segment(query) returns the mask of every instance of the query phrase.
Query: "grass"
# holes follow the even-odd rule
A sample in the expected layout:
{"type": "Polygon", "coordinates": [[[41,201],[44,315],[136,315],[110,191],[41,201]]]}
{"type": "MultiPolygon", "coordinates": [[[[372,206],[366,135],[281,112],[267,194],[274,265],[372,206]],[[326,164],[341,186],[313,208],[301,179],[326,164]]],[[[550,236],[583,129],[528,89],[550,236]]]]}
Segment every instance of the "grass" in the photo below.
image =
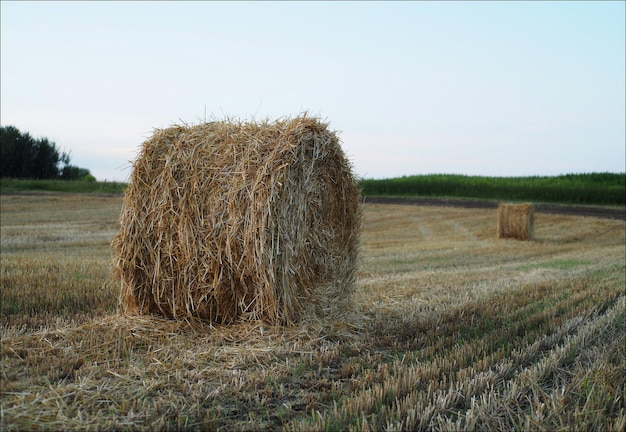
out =
{"type": "Polygon", "coordinates": [[[2,239],[0,281],[2,291],[0,385],[2,430],[61,429],[116,430],[509,430],[623,430],[626,425],[625,385],[626,381],[625,229],[623,221],[536,214],[535,241],[496,240],[496,211],[426,207],[366,205],[357,291],[350,320],[343,322],[310,321],[293,327],[275,327],[260,323],[225,327],[195,326],[148,317],[123,317],[116,314],[118,285],[110,279],[111,257],[110,240],[115,233],[122,197],[71,194],[0,195],[2,239]]]}
{"type": "Polygon", "coordinates": [[[626,173],[588,173],[586,174],[569,174],[557,176],[512,177],[493,177],[441,174],[406,176],[387,179],[363,179],[361,182],[363,194],[375,196],[421,196],[456,197],[511,201],[524,201],[577,204],[612,205],[623,206],[626,202],[626,173]]]}
{"type": "Polygon", "coordinates": [[[109,182],[105,181],[101,182],[85,180],[35,180],[2,178],[0,181],[0,192],[4,194],[29,191],[65,192],[76,193],[106,193],[119,194],[123,193],[127,184],[122,182],[109,182]]]}
{"type": "MultiPolygon", "coordinates": [[[[384,179],[362,179],[360,183],[363,194],[367,196],[440,197],[454,197],[485,200],[548,203],[577,204],[611,206],[626,206],[626,173],[587,173],[585,174],[568,174],[555,176],[504,177],[468,176],[464,175],[442,174],[418,175],[384,179]]],[[[92,192],[107,193],[123,193],[128,184],[120,182],[109,182],[48,180],[0,179],[0,193],[13,193],[27,191],[44,191],[86,193],[92,192]]]]}

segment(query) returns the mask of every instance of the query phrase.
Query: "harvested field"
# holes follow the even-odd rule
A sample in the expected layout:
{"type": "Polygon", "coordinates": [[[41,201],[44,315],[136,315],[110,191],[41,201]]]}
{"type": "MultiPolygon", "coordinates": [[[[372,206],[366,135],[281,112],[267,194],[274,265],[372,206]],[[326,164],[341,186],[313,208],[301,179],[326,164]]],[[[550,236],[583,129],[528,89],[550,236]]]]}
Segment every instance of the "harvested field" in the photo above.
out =
{"type": "Polygon", "coordinates": [[[2,195],[1,341],[0,384],[2,430],[48,429],[161,430],[209,429],[226,430],[375,430],[528,429],[623,430],[626,425],[625,387],[625,232],[624,221],[537,213],[533,242],[498,241],[493,234],[496,210],[366,204],[353,310],[345,321],[314,321],[286,327],[250,323],[231,326],[195,326],[154,318],[121,318],[114,313],[118,291],[110,276],[112,238],[121,206],[122,198],[52,194],[42,196],[2,195]]]}
{"type": "MultiPolygon", "coordinates": [[[[497,209],[499,202],[491,200],[489,201],[475,199],[443,198],[405,197],[377,196],[369,196],[365,198],[366,202],[374,204],[391,204],[445,207],[485,209],[497,209]]],[[[573,216],[583,216],[622,220],[626,220],[626,210],[622,207],[614,206],[610,207],[604,206],[598,206],[582,205],[574,206],[570,205],[542,203],[535,205],[535,210],[540,213],[557,214],[573,216]]]]}

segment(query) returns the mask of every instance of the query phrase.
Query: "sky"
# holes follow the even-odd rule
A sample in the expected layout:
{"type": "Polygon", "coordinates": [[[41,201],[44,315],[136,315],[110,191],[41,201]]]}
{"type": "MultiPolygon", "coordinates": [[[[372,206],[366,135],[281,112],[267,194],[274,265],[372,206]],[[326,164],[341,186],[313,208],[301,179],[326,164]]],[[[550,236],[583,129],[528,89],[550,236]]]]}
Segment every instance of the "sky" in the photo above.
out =
{"type": "Polygon", "coordinates": [[[217,119],[262,120],[296,116],[305,111],[329,123],[337,133],[358,177],[382,178],[435,173],[498,176],[556,175],[570,173],[626,171],[625,1],[594,2],[424,2],[199,2],[36,2],[0,1],[1,27],[1,70],[0,123],[54,141],[60,150],[71,154],[71,164],[88,169],[98,180],[127,181],[140,146],[156,129],[217,119]]]}

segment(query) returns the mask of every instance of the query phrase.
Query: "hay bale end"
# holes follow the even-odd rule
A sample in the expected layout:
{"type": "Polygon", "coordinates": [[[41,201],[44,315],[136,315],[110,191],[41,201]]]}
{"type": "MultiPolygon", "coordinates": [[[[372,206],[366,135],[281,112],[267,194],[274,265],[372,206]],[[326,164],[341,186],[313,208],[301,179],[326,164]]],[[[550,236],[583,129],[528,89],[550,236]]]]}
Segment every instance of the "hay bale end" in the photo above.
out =
{"type": "Polygon", "coordinates": [[[534,227],[535,219],[534,204],[512,204],[500,203],[498,209],[497,234],[498,239],[505,239],[509,238],[521,240],[532,240],[534,237],[534,227]]]}
{"type": "Polygon", "coordinates": [[[324,122],[306,115],[272,122],[213,121],[193,126],[175,126],[155,131],[152,137],[145,141],[135,162],[125,194],[118,232],[112,242],[114,253],[114,276],[121,282],[120,303],[122,311],[129,314],[156,314],[179,320],[187,319],[224,324],[240,321],[263,321],[274,324],[298,323],[310,315],[320,316],[345,310],[355,279],[361,217],[358,182],[334,132],[324,122]]]}

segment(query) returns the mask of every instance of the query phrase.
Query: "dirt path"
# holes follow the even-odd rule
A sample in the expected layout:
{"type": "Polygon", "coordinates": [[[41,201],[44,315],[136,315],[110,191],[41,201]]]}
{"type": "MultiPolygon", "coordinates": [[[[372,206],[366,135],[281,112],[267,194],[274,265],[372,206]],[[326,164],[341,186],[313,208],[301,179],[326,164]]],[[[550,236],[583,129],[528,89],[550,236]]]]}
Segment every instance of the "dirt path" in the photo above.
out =
{"type": "MultiPolygon", "coordinates": [[[[434,198],[417,198],[395,197],[373,197],[369,196],[364,198],[364,203],[395,204],[410,205],[455,207],[472,208],[497,209],[499,203],[495,201],[483,201],[460,199],[434,198]]],[[[621,220],[626,220],[626,209],[589,206],[576,206],[553,204],[535,204],[535,211],[541,213],[559,214],[621,220]]]]}
{"type": "MultiPolygon", "coordinates": [[[[447,207],[474,208],[497,209],[498,205],[498,201],[486,201],[456,198],[430,198],[418,197],[414,198],[406,197],[383,197],[367,196],[363,198],[364,203],[413,205],[447,207]]],[[[626,220],[626,209],[622,208],[614,208],[594,206],[577,206],[554,204],[535,204],[535,211],[540,213],[559,214],[575,216],[583,216],[619,220],[626,220]]],[[[15,195],[48,196],[60,194],[65,195],[72,194],[70,192],[26,191],[13,191],[9,192],[2,192],[2,195],[15,195]]],[[[110,197],[118,197],[122,198],[124,194],[99,192],[81,194],[87,196],[110,197]]]]}

